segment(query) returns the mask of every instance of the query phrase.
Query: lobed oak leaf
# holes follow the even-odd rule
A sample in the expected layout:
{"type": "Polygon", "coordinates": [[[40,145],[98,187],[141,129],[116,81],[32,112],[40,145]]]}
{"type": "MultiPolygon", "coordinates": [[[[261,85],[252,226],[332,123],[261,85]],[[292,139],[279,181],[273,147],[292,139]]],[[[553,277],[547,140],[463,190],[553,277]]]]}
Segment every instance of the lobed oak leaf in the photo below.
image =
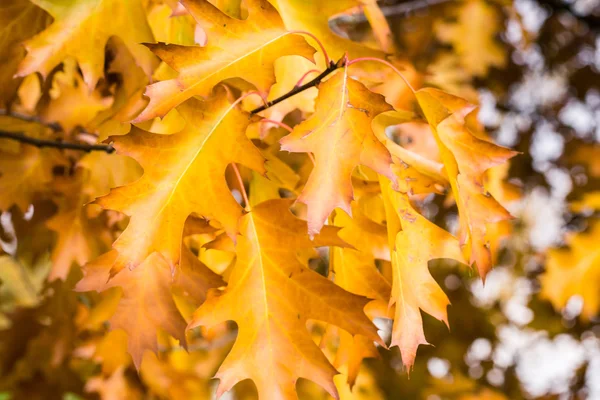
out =
{"type": "Polygon", "coordinates": [[[172,289],[188,292],[192,298],[200,302],[205,299],[208,288],[221,286],[223,282],[219,277],[196,259],[187,248],[183,251],[182,264],[173,277],[169,263],[157,251],[151,254],[135,269],[122,271],[109,281],[110,270],[118,255],[117,251],[111,250],[84,267],[84,277],[76,286],[77,291],[96,291],[101,292],[114,287],[122,287],[122,296],[110,321],[111,329],[122,329],[128,334],[128,351],[132,357],[135,365],[139,370],[145,350],[149,350],[156,353],[158,349],[157,338],[157,330],[162,329],[178,340],[184,347],[186,342],[185,333],[186,323],[177,308],[172,296],[172,289]]]}
{"type": "Polygon", "coordinates": [[[465,256],[471,264],[475,263],[482,279],[492,267],[492,257],[489,244],[486,238],[487,225],[510,219],[510,215],[484,187],[485,171],[492,167],[503,164],[518,153],[483,139],[480,133],[472,129],[470,118],[475,107],[464,100],[435,89],[427,88],[416,92],[417,99],[434,133],[459,211],[459,240],[465,256]]]}
{"type": "Polygon", "coordinates": [[[137,65],[135,57],[129,51],[125,43],[118,37],[112,36],[107,43],[107,52],[111,57],[106,70],[109,82],[117,81],[117,85],[112,84],[109,88],[113,95],[113,101],[110,108],[99,113],[90,124],[90,130],[95,130],[99,134],[98,141],[103,141],[108,137],[127,133],[130,129],[129,121],[138,114],[147,105],[147,100],[143,96],[143,91],[149,82],[149,78],[141,67],[137,65]]]}
{"type": "MultiPolygon", "coordinates": [[[[390,251],[387,240],[386,226],[377,223],[366,216],[359,208],[356,204],[353,207],[353,216],[351,219],[348,215],[341,213],[336,213],[334,220],[335,226],[343,227],[339,233],[340,238],[362,253],[366,254],[375,259],[380,259],[390,261],[390,251]]],[[[361,294],[370,298],[376,298],[369,295],[354,291],[347,288],[346,289],[354,293],[361,294]]]]}
{"type": "Polygon", "coordinates": [[[398,190],[404,193],[414,194],[435,193],[443,193],[443,189],[447,186],[448,180],[442,164],[431,160],[414,151],[408,149],[397,144],[386,136],[385,129],[390,126],[400,127],[415,119],[413,113],[393,111],[380,114],[373,122],[373,129],[376,135],[385,145],[392,156],[394,164],[392,167],[394,173],[397,177],[398,185],[398,190]]]}
{"type": "Polygon", "coordinates": [[[392,160],[389,152],[376,136],[371,127],[372,120],[379,114],[391,110],[391,106],[385,103],[382,96],[371,92],[362,84],[348,76],[348,72],[345,68],[320,85],[314,114],[301,123],[295,126],[292,133],[280,140],[282,151],[313,153],[315,157],[315,166],[298,200],[308,206],[308,230],[311,235],[319,232],[331,212],[338,207],[351,215],[350,202],[353,198],[352,173],[357,165],[362,164],[387,177],[395,182],[396,178],[391,167],[392,160]]]}
{"type": "Polygon", "coordinates": [[[63,70],[53,74],[52,87],[49,92],[50,100],[40,111],[40,118],[46,123],[58,123],[68,136],[77,127],[87,128],[88,124],[101,112],[111,107],[114,99],[110,96],[104,96],[98,89],[91,91],[85,86],[81,76],[73,59],[67,59],[63,64],[63,70]]]}
{"type": "Polygon", "coordinates": [[[62,0],[33,0],[33,2],[54,17],[54,22],[45,30],[24,43],[27,54],[20,64],[17,72],[17,76],[24,76],[38,71],[46,78],[51,70],[68,56],[74,57],[82,71],[84,81],[90,90],[94,89],[99,79],[103,76],[105,48],[106,43],[111,36],[117,36],[121,38],[142,69],[150,76],[156,64],[156,59],[140,42],[153,42],[153,36],[147,21],[143,3],[139,0],[97,0],[69,1],[68,7],[62,0]]]}
{"type": "Polygon", "coordinates": [[[56,279],[66,280],[73,262],[81,266],[100,254],[102,250],[110,245],[111,236],[102,222],[96,218],[88,218],[81,205],[66,204],[60,208],[55,216],[48,220],[46,226],[57,233],[57,240],[52,252],[52,268],[48,277],[49,282],[56,279]]]}
{"type": "Polygon", "coordinates": [[[393,282],[390,303],[396,305],[391,344],[400,348],[404,365],[410,369],[414,363],[418,346],[422,344],[428,344],[424,335],[421,310],[448,324],[447,315],[448,298],[429,272],[428,261],[447,257],[464,263],[458,240],[453,236],[418,213],[412,206],[407,195],[393,191],[389,182],[382,178],[381,182],[388,220],[388,234],[393,241],[392,254],[393,282]]]}
{"type": "Polygon", "coordinates": [[[375,328],[364,314],[363,309],[368,300],[362,297],[350,294],[310,269],[299,260],[297,252],[317,245],[346,245],[337,235],[338,229],[327,225],[312,242],[306,233],[306,222],[295,217],[288,209],[292,201],[275,199],[260,204],[242,218],[237,247],[237,260],[225,291],[211,291],[206,301],[195,313],[189,327],[205,326],[210,327],[228,320],[234,320],[238,326],[238,338],[216,375],[221,381],[217,391],[218,396],[230,389],[238,382],[248,378],[253,380],[262,399],[275,399],[296,398],[295,383],[301,377],[314,381],[326,389],[332,396],[338,396],[332,379],[336,372],[312,340],[306,328],[307,319],[312,319],[333,324],[353,334],[360,334],[374,341],[380,341],[375,328]]]}
{"type": "Polygon", "coordinates": [[[105,208],[122,211],[131,217],[129,224],[112,246],[119,254],[115,261],[112,276],[126,266],[133,268],[140,264],[153,252],[160,252],[172,268],[179,263],[184,222],[192,212],[210,219],[216,218],[231,237],[235,236],[242,209],[231,194],[225,179],[225,170],[228,164],[236,162],[263,173],[264,169],[262,156],[245,135],[245,129],[251,121],[248,114],[237,109],[228,102],[224,91],[218,91],[214,97],[206,101],[191,99],[177,109],[187,123],[182,131],[172,135],[151,134],[135,127],[128,135],[112,138],[118,153],[130,156],[140,163],[144,170],[143,177],[128,185],[114,189],[107,195],[99,198],[94,202],[105,208]]]}
{"type": "Polygon", "coordinates": [[[224,80],[234,78],[241,78],[255,86],[259,91],[266,93],[275,80],[273,63],[281,56],[300,55],[311,60],[314,49],[300,36],[287,31],[275,9],[265,0],[252,0],[247,2],[249,17],[242,21],[226,15],[206,0],[182,0],[183,5],[206,32],[208,37],[208,43],[205,47],[174,45],[160,43],[147,45],[157,56],[179,73],[177,77],[150,85],[145,93],[150,99],[149,104],[135,120],[137,122],[163,116],[174,107],[193,96],[208,96],[215,85],[224,80]]]}
{"type": "MultiPolygon", "coordinates": [[[[344,213],[337,213],[332,221],[342,228],[338,235],[356,249],[348,248],[332,247],[330,251],[330,271],[336,284],[349,292],[373,299],[367,306],[365,310],[369,318],[382,317],[390,317],[387,305],[390,294],[391,286],[375,265],[375,258],[389,259],[390,252],[388,247],[385,227],[372,221],[362,214],[355,206],[353,219],[349,217],[344,213]]],[[[353,336],[347,332],[339,330],[339,344],[333,364],[337,369],[344,365],[347,369],[347,381],[351,388],[355,385],[362,359],[379,357],[379,353],[372,340],[362,335],[353,336]]]]}
{"type": "MultiPolygon", "coordinates": [[[[360,6],[361,2],[357,0],[325,1],[314,0],[269,0],[275,6],[287,28],[293,30],[300,30],[309,32],[315,35],[323,45],[331,58],[335,60],[341,57],[347,52],[349,58],[353,58],[369,56],[382,58],[386,55],[382,52],[365,46],[342,37],[331,30],[329,22],[332,17],[354,7],[360,6]]],[[[315,43],[311,38],[310,43],[315,43]]]]}
{"type": "Polygon", "coordinates": [[[127,185],[139,179],[143,171],[139,164],[132,158],[116,154],[108,154],[104,152],[90,152],[78,160],[76,167],[84,172],[81,184],[81,190],[84,197],[79,206],[87,203],[92,199],[108,194],[111,188],[127,185]]]}
{"type": "Polygon", "coordinates": [[[25,51],[22,46],[21,42],[42,30],[50,21],[48,14],[28,0],[5,0],[0,2],[0,66],[0,86],[2,89],[0,92],[0,108],[7,108],[7,106],[13,99],[21,80],[13,79],[19,64],[25,55],[25,51]]]}

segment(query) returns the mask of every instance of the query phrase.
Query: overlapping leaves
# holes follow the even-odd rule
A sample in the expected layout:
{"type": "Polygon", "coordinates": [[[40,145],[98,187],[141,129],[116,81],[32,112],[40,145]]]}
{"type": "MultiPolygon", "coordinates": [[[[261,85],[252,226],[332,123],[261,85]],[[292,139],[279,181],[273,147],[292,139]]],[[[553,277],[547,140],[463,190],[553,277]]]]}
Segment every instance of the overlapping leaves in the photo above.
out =
{"type": "MultiPolygon", "coordinates": [[[[143,170],[115,159],[81,158],[75,162],[60,151],[27,146],[3,149],[0,164],[1,211],[17,206],[23,213],[39,197],[48,196],[58,208],[45,225],[56,233],[51,279],[67,280],[71,264],[85,264],[77,290],[104,292],[87,321],[88,328],[109,315],[110,329],[127,332],[127,347],[136,367],[160,373],[160,361],[145,352],[157,352],[163,331],[186,346],[186,328],[200,327],[205,337],[230,330],[225,321],[237,323],[237,339],[218,371],[219,395],[246,378],[254,382],[261,398],[294,398],[298,378],[313,380],[335,397],[340,386],[333,378],[339,368],[347,372],[349,385],[354,385],[362,358],[376,356],[383,344],[371,319],[394,318],[391,346],[399,346],[405,366],[412,367],[419,345],[427,343],[422,324],[421,310],[446,323],[448,299],[428,270],[428,261],[444,257],[476,265],[483,277],[493,265],[488,227],[510,216],[485,188],[485,170],[506,162],[515,153],[489,142],[472,122],[474,105],[435,89],[421,89],[407,100],[388,95],[394,107],[359,78],[374,68],[348,68],[348,57],[381,57],[384,53],[333,35],[326,22],[331,15],[360,4],[354,1],[336,3],[248,0],[244,7],[228,6],[229,16],[207,0],[181,0],[182,8],[170,3],[175,13],[188,19],[180,26],[184,44],[153,43],[153,33],[179,28],[174,24],[168,28],[149,23],[142,1],[88,0],[65,5],[58,1],[37,0],[39,17],[26,33],[15,32],[28,50],[15,72],[24,77],[36,72],[51,80],[54,90],[40,102],[20,98],[22,109],[40,109],[43,122],[56,125],[73,137],[87,127],[112,144],[119,155],[133,158],[143,170]],[[303,116],[278,142],[265,124],[250,140],[247,129],[261,123],[261,117],[245,111],[239,95],[254,89],[270,101],[299,85],[293,83],[310,71],[317,38],[335,59],[346,55],[318,85],[264,114],[275,125],[298,109],[303,116]],[[433,131],[442,163],[401,147],[384,134],[387,126],[416,120],[423,114],[433,131]],[[459,212],[458,239],[420,214],[422,195],[442,194],[449,186],[459,212]],[[316,321],[339,339],[336,356],[329,360],[314,342],[306,326],[316,321]],[[311,269],[311,260],[320,257],[313,249],[329,245],[330,273],[328,279],[311,269]],[[140,86],[153,74],[161,80],[146,87],[147,105],[141,112],[140,86]],[[205,45],[191,44],[193,23],[207,36],[205,45]],[[413,104],[416,112],[393,109],[398,105],[413,104]],[[105,60],[104,48],[109,40],[113,58],[105,60]],[[82,207],[93,199],[104,211],[82,207]],[[55,18],[49,26],[41,9],[55,18]],[[97,257],[115,237],[112,249],[97,257]],[[376,261],[388,267],[377,269],[376,261]]],[[[116,388],[124,379],[122,369],[112,367],[103,380],[116,388]]],[[[27,126],[30,136],[48,137],[51,133],[27,126]]],[[[388,79],[392,71],[376,71],[372,81],[388,79]]],[[[370,12],[377,11],[375,2],[369,2],[370,12]]],[[[13,88],[3,102],[15,96],[13,88]]],[[[9,11],[31,13],[28,8],[9,11]]]]}

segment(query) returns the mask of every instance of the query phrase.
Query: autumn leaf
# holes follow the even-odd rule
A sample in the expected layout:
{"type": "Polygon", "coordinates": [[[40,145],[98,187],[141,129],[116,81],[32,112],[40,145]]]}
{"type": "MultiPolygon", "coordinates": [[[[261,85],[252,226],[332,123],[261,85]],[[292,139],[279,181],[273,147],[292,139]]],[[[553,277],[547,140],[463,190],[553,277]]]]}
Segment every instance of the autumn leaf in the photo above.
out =
{"type": "MultiPolygon", "coordinates": [[[[266,101],[271,101],[285,94],[295,86],[304,75],[304,83],[319,75],[313,63],[301,56],[284,56],[275,61],[275,70],[276,83],[272,85],[266,101]],[[305,74],[314,69],[316,72],[305,76],[305,74]]],[[[314,104],[317,93],[317,88],[311,88],[269,108],[261,113],[265,118],[277,121],[282,121],[287,114],[296,109],[306,113],[310,113],[314,112],[314,104]]],[[[269,124],[262,124],[261,128],[265,130],[269,128],[269,124]]],[[[256,105],[261,106],[262,102],[256,105]]]]}
{"type": "Polygon", "coordinates": [[[66,280],[72,264],[83,265],[98,255],[105,249],[109,247],[112,238],[99,219],[88,217],[80,204],[71,204],[64,202],[55,216],[47,221],[47,226],[57,233],[57,242],[52,252],[52,269],[48,277],[50,281],[56,279],[66,280]]]}
{"type": "Polygon", "coordinates": [[[469,0],[462,3],[456,12],[457,17],[455,22],[440,23],[435,31],[442,42],[452,44],[460,59],[461,67],[475,77],[485,77],[491,67],[503,67],[506,62],[506,54],[495,37],[499,29],[500,19],[495,7],[482,0],[469,0]]]}
{"type": "Polygon", "coordinates": [[[589,231],[569,235],[566,239],[569,249],[550,249],[547,254],[546,271],[541,277],[542,290],[541,296],[550,301],[555,308],[560,309],[566,306],[572,296],[581,296],[583,303],[581,318],[590,319],[597,315],[600,310],[600,252],[597,246],[597,240],[600,233],[600,223],[596,220],[591,220],[589,231]]]}
{"type": "Polygon", "coordinates": [[[232,78],[241,78],[249,82],[262,92],[266,93],[275,80],[273,69],[273,64],[279,57],[289,55],[300,55],[312,60],[313,50],[300,35],[289,33],[284,27],[276,11],[264,0],[252,0],[248,2],[248,19],[240,20],[229,17],[205,0],[185,0],[181,2],[207,33],[208,43],[205,47],[195,46],[170,45],[162,43],[146,45],[160,58],[179,73],[177,78],[164,81],[148,86],[145,94],[150,98],[150,102],[145,110],[135,120],[144,121],[158,116],[162,117],[170,110],[192,96],[208,96],[215,85],[224,80],[232,78]]]}
{"type": "Polygon", "coordinates": [[[81,127],[85,128],[96,116],[100,112],[109,108],[113,102],[112,96],[105,96],[98,90],[91,91],[85,86],[82,78],[79,74],[77,67],[73,60],[63,62],[63,71],[60,71],[53,75],[52,87],[49,93],[51,99],[40,113],[42,120],[48,123],[59,123],[68,135],[77,127],[81,127]]]}
{"type": "Polygon", "coordinates": [[[428,262],[433,259],[448,258],[463,262],[463,258],[457,239],[441,228],[429,221],[413,208],[407,195],[393,191],[389,182],[382,178],[381,182],[388,220],[388,233],[390,240],[393,275],[393,283],[390,304],[396,304],[396,310],[392,335],[392,345],[400,348],[404,365],[409,369],[413,366],[418,346],[422,344],[429,344],[425,338],[420,310],[422,310],[448,325],[447,312],[448,298],[431,275],[428,268],[428,262]]]}
{"type": "MultiPolygon", "coordinates": [[[[186,323],[176,306],[171,293],[172,286],[178,286],[185,290],[190,290],[197,299],[203,300],[209,287],[219,287],[222,283],[221,279],[191,255],[184,255],[181,267],[177,270],[177,278],[172,281],[172,272],[169,264],[157,251],[151,254],[135,269],[122,271],[109,281],[110,269],[118,255],[113,249],[84,267],[84,277],[77,285],[76,290],[81,291],[93,290],[101,292],[114,287],[122,287],[122,296],[114,314],[110,319],[111,329],[122,329],[128,334],[128,351],[132,357],[135,365],[139,370],[145,350],[149,350],[155,353],[158,351],[157,338],[157,329],[163,329],[175,338],[184,346],[186,345],[185,331],[186,323]]],[[[184,253],[190,251],[185,249],[184,253]]]]}
{"type": "MultiPolygon", "coordinates": [[[[378,317],[389,318],[388,305],[388,300],[390,296],[391,285],[377,269],[375,265],[375,258],[389,259],[390,252],[388,247],[385,227],[374,222],[361,213],[355,206],[352,219],[344,213],[337,213],[333,220],[336,226],[343,227],[338,235],[345,241],[355,248],[331,247],[330,252],[330,272],[336,284],[347,291],[373,299],[366,307],[365,312],[372,319],[378,317]]],[[[339,344],[333,364],[337,369],[345,365],[347,372],[347,381],[351,388],[354,386],[363,359],[376,357],[380,356],[373,341],[363,335],[352,335],[342,330],[338,330],[339,344]]]]}
{"type": "Polygon", "coordinates": [[[280,140],[282,151],[313,153],[316,161],[314,169],[298,200],[308,206],[308,228],[311,235],[319,232],[330,213],[337,207],[351,215],[350,201],[353,197],[351,178],[353,169],[361,163],[396,182],[396,178],[391,169],[391,157],[388,151],[375,135],[371,127],[372,120],[379,114],[391,110],[391,106],[385,103],[382,96],[372,93],[362,84],[347,75],[349,71],[345,68],[320,85],[314,114],[294,128],[293,132],[280,140]]]}
{"type": "Polygon", "coordinates": [[[463,252],[470,264],[476,263],[480,275],[483,279],[492,266],[492,259],[490,245],[486,239],[487,225],[510,219],[510,215],[484,187],[484,172],[490,168],[504,163],[518,153],[497,145],[480,137],[473,128],[471,119],[474,107],[464,100],[435,89],[426,88],[416,92],[417,98],[434,133],[459,211],[460,223],[458,235],[463,252]]]}
{"type": "Polygon", "coordinates": [[[325,227],[312,243],[306,232],[306,223],[294,217],[288,209],[290,205],[290,200],[270,200],[255,207],[241,219],[237,248],[238,258],[227,287],[224,291],[211,291],[207,300],[194,315],[189,327],[204,326],[209,327],[228,320],[234,320],[238,326],[238,337],[233,348],[215,376],[221,380],[217,393],[218,397],[241,380],[252,379],[256,385],[261,399],[296,398],[295,385],[298,378],[303,377],[318,383],[332,395],[337,393],[332,379],[336,372],[312,340],[306,329],[306,319],[321,320],[338,326],[352,334],[360,334],[378,341],[375,329],[363,312],[367,299],[350,294],[308,268],[297,259],[296,252],[301,249],[324,245],[345,245],[337,236],[337,228],[325,227]]]}
{"type": "Polygon", "coordinates": [[[8,103],[12,100],[16,93],[20,80],[14,79],[14,75],[16,72],[19,64],[25,55],[21,42],[40,31],[47,25],[50,20],[49,16],[41,9],[28,0],[7,0],[0,3],[0,64],[2,67],[0,70],[0,87],[2,87],[2,91],[0,91],[0,108],[6,108],[8,103]]]}
{"type": "Polygon", "coordinates": [[[139,162],[144,169],[144,175],[132,184],[114,189],[106,196],[97,199],[96,203],[105,208],[123,212],[131,217],[129,224],[113,246],[119,253],[113,268],[113,274],[127,266],[133,268],[140,264],[153,252],[160,252],[172,268],[179,263],[180,258],[182,234],[185,221],[192,212],[211,219],[215,218],[222,224],[230,236],[234,237],[242,209],[232,196],[225,179],[225,169],[229,163],[238,162],[262,173],[264,169],[262,156],[243,133],[251,121],[247,114],[237,109],[228,102],[224,91],[218,91],[214,98],[204,101],[192,99],[179,107],[178,111],[188,124],[183,130],[173,135],[150,134],[135,127],[128,135],[114,138],[114,145],[118,153],[130,156],[139,162]],[[162,164],[167,162],[170,168],[165,169],[162,164]],[[161,164],[155,163],[160,158],[161,164]],[[220,204],[216,209],[213,204],[220,204]]]}
{"type": "Polygon", "coordinates": [[[142,2],[138,0],[95,0],[71,1],[67,4],[60,0],[35,0],[33,2],[54,17],[54,21],[47,29],[25,42],[27,54],[20,64],[17,75],[24,76],[38,71],[46,78],[51,70],[69,56],[75,58],[82,71],[84,81],[89,89],[93,90],[99,80],[103,75],[104,61],[104,50],[107,40],[113,35],[121,38],[148,76],[152,73],[156,63],[155,59],[151,53],[139,43],[153,41],[152,33],[148,24],[142,2]]]}
{"type": "Polygon", "coordinates": [[[28,145],[22,145],[20,152],[16,153],[8,152],[0,152],[0,192],[3,194],[0,197],[0,210],[5,211],[9,209],[13,204],[18,206],[21,211],[25,212],[33,201],[36,195],[49,190],[49,185],[53,178],[53,167],[66,164],[64,160],[56,149],[41,149],[28,145]]]}
{"type": "Polygon", "coordinates": [[[336,60],[348,52],[348,57],[352,58],[368,56],[383,57],[384,53],[370,48],[337,35],[332,31],[329,25],[329,20],[335,15],[344,12],[349,9],[360,5],[360,1],[354,0],[330,1],[308,0],[269,0],[275,6],[287,28],[291,30],[300,30],[309,32],[315,35],[323,45],[332,59],[336,60]]]}

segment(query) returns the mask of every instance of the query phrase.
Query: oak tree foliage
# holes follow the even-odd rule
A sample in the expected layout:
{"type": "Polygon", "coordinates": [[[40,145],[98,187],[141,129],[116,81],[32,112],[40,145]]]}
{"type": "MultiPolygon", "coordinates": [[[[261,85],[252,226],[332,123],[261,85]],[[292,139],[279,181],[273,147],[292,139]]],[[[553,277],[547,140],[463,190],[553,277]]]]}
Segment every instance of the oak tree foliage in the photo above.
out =
{"type": "MultiPolygon", "coordinates": [[[[3,224],[3,235],[17,237],[16,247],[4,246],[0,258],[0,291],[12,306],[1,309],[2,336],[36,323],[55,328],[33,339],[23,358],[0,365],[0,373],[18,383],[33,369],[70,362],[69,340],[85,337],[76,355],[102,365],[87,381],[85,389],[106,398],[141,398],[143,389],[132,382],[130,364],[153,393],[168,398],[210,398],[210,377],[219,378],[217,395],[252,381],[261,399],[296,399],[299,378],[314,382],[335,398],[350,398],[362,361],[398,347],[407,372],[418,362],[420,345],[428,344],[424,313],[448,325],[449,298],[430,270],[440,258],[485,277],[496,263],[502,240],[510,233],[512,217],[505,207],[518,195],[506,180],[509,160],[519,153],[494,143],[477,119],[476,95],[469,82],[508,62],[497,36],[506,3],[468,0],[454,8],[429,31],[443,48],[425,72],[408,58],[418,36],[399,44],[376,1],[218,0],[8,0],[0,2],[0,210],[14,220],[11,234],[3,224]],[[339,16],[365,15],[369,29],[353,38],[332,31],[331,20],[339,16]],[[457,212],[455,224],[444,226],[432,220],[425,206],[433,201],[457,212]],[[392,321],[390,338],[380,337],[376,321],[392,321]],[[185,373],[192,361],[206,371],[203,379],[185,373]],[[399,131],[411,132],[417,143],[402,143],[399,131]]],[[[597,279],[598,267],[591,267],[587,252],[598,225],[567,240],[571,248],[552,251],[542,293],[559,308],[576,292],[587,298],[583,316],[590,319],[600,308],[597,287],[581,288],[589,279],[597,279]]]]}

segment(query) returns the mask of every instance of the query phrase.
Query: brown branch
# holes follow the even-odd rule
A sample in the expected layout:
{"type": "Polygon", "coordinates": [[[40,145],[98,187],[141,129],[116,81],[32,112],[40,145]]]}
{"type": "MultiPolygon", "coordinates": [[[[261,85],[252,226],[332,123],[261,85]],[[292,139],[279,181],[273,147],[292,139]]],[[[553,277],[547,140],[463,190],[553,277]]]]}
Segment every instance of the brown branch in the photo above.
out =
{"type": "Polygon", "coordinates": [[[346,62],[346,57],[345,55],[336,62],[331,61],[328,67],[316,77],[312,80],[300,86],[296,86],[291,90],[283,95],[251,111],[251,114],[256,114],[269,108],[303,91],[316,86],[326,77],[334,71],[340,68],[345,66],[346,62]]]}
{"type": "MultiPolygon", "coordinates": [[[[94,145],[56,140],[49,140],[32,138],[19,133],[4,131],[0,131],[0,138],[15,140],[20,142],[38,147],[47,147],[76,150],[88,152],[93,151],[103,151],[109,154],[115,152],[115,147],[108,145],[98,144],[94,145]]],[[[334,71],[345,66],[347,60],[345,55],[336,62],[331,61],[328,67],[316,77],[312,80],[303,85],[297,86],[285,94],[251,111],[251,114],[256,114],[295,95],[308,89],[316,86],[326,77],[334,71]]],[[[12,113],[5,110],[0,110],[0,115],[5,115],[26,121],[39,123],[44,125],[55,131],[60,131],[63,129],[57,124],[45,124],[36,117],[12,113]]]]}
{"type": "Polygon", "coordinates": [[[42,148],[43,147],[48,147],[62,149],[68,149],[88,152],[95,151],[103,151],[110,154],[114,152],[115,148],[111,145],[97,144],[94,145],[88,144],[55,140],[38,139],[26,136],[22,134],[13,132],[0,131],[0,139],[8,139],[42,148]]]}
{"type": "MultiPolygon", "coordinates": [[[[0,138],[13,140],[38,147],[48,147],[62,149],[68,149],[88,152],[95,151],[103,151],[110,154],[116,150],[111,145],[95,144],[90,144],[57,140],[38,139],[27,136],[21,132],[12,132],[0,130],[0,138]]],[[[64,131],[59,123],[46,123],[42,121],[37,117],[13,112],[5,109],[0,109],[0,116],[8,116],[22,121],[36,123],[48,128],[56,132],[64,131]]],[[[79,134],[84,134],[93,136],[97,135],[82,130],[79,134]]]]}
{"type": "MultiPolygon", "coordinates": [[[[455,1],[456,0],[414,0],[391,5],[384,5],[380,6],[382,13],[387,18],[398,17],[407,17],[423,10],[426,10],[434,6],[455,1]]],[[[347,38],[347,33],[343,30],[343,26],[351,25],[352,26],[368,22],[368,21],[364,12],[357,12],[359,13],[347,14],[339,14],[330,19],[328,23],[331,30],[338,35],[347,38]]]]}
{"type": "Polygon", "coordinates": [[[0,109],[0,116],[6,116],[11,117],[27,122],[36,123],[42,125],[51,129],[54,131],[62,131],[62,127],[57,123],[46,123],[39,119],[38,117],[7,110],[5,109],[0,109]]]}

